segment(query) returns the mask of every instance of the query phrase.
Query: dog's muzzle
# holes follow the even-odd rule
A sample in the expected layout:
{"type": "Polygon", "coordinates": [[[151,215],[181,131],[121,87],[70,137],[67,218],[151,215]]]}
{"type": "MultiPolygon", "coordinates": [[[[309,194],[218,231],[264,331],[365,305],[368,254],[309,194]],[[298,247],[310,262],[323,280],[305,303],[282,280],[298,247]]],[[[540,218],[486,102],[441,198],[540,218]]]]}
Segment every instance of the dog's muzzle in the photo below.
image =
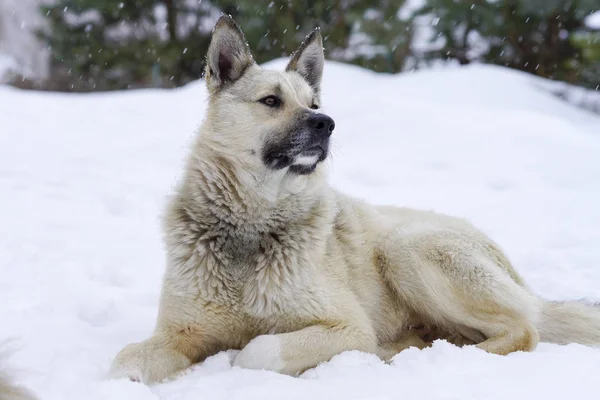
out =
{"type": "Polygon", "coordinates": [[[264,160],[267,166],[276,170],[290,167],[290,171],[299,174],[307,174],[313,171],[318,163],[324,161],[328,156],[330,138],[335,127],[335,123],[332,118],[325,114],[315,113],[311,113],[302,125],[292,133],[285,142],[271,146],[264,152],[264,160]]]}

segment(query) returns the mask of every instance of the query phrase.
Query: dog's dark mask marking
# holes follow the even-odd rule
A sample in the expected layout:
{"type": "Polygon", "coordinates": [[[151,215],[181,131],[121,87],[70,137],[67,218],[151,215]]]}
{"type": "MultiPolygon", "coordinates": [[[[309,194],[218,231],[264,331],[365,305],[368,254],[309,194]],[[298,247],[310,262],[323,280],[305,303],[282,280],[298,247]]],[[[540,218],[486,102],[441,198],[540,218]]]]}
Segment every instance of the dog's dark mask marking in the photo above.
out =
{"type": "Polygon", "coordinates": [[[318,164],[327,158],[329,151],[330,135],[334,128],[334,124],[332,119],[324,114],[311,113],[307,113],[301,122],[291,128],[289,132],[284,139],[278,142],[267,143],[263,149],[262,156],[264,164],[269,168],[275,170],[284,169],[289,167],[291,172],[302,175],[308,174],[313,172],[318,164]],[[316,162],[313,164],[294,164],[295,160],[297,156],[312,157],[316,157],[316,162]]]}

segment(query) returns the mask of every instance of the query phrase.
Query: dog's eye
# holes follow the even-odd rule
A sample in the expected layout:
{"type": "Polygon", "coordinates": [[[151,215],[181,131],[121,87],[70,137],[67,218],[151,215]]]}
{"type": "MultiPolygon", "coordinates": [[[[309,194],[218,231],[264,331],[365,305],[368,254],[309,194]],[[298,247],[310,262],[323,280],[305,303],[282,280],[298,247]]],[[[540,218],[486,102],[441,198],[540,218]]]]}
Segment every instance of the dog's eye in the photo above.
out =
{"type": "Polygon", "coordinates": [[[274,108],[281,106],[282,102],[278,97],[271,95],[259,100],[262,104],[263,104],[269,107],[274,108]]]}
{"type": "Polygon", "coordinates": [[[313,104],[309,107],[312,109],[319,109],[319,106],[317,104],[313,104]]]}

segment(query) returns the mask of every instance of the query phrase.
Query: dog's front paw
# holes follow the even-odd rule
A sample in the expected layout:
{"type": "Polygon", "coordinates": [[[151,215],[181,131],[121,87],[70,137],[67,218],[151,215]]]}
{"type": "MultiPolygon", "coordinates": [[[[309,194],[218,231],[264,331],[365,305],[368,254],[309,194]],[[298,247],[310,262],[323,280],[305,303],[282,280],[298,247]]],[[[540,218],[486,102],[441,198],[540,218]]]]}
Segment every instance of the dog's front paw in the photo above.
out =
{"type": "Polygon", "coordinates": [[[128,379],[134,382],[144,382],[143,374],[141,368],[135,365],[129,365],[117,363],[113,363],[108,373],[108,379],[128,379]]]}
{"type": "Polygon", "coordinates": [[[283,372],[285,367],[285,363],[281,356],[281,339],[275,335],[263,335],[255,338],[248,343],[238,354],[233,363],[234,366],[250,369],[261,369],[279,372],[283,372]]]}
{"type": "Polygon", "coordinates": [[[109,374],[110,377],[117,378],[127,378],[133,381],[149,384],[160,382],[170,378],[180,371],[190,366],[191,362],[186,356],[171,349],[157,347],[154,340],[144,342],[130,345],[124,348],[116,357],[112,364],[109,374]]]}
{"type": "Polygon", "coordinates": [[[190,359],[174,350],[167,348],[157,346],[156,343],[159,340],[151,339],[141,343],[131,344],[123,349],[114,360],[110,369],[109,376],[115,378],[126,378],[136,382],[142,382],[146,384],[161,382],[172,377],[177,373],[192,365],[190,359]]]}
{"type": "Polygon", "coordinates": [[[115,358],[108,373],[108,379],[128,379],[135,382],[145,382],[143,371],[143,358],[139,356],[139,351],[137,351],[138,344],[131,344],[123,349],[115,358]]]}

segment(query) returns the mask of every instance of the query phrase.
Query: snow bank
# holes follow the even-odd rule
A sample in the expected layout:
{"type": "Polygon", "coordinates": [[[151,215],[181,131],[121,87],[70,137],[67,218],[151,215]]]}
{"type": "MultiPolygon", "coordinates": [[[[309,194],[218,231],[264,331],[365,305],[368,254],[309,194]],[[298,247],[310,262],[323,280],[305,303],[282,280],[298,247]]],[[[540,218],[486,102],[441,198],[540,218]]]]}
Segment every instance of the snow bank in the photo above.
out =
{"type": "Polygon", "coordinates": [[[600,11],[596,11],[588,16],[586,19],[586,24],[589,28],[596,29],[600,29],[600,11]]]}
{"type": "MultiPolygon", "coordinates": [[[[398,355],[390,366],[371,355],[347,352],[295,379],[266,371],[249,371],[230,367],[234,351],[219,353],[173,382],[148,387],[125,381],[108,381],[103,378],[113,357],[125,344],[146,338],[153,329],[164,262],[159,220],[165,200],[180,173],[185,152],[206,107],[206,91],[199,81],[178,90],[144,90],[113,94],[62,94],[23,92],[0,85],[0,334],[17,338],[21,349],[12,359],[20,369],[20,380],[47,400],[144,399],[476,399],[541,398],[547,400],[586,396],[597,392],[600,351],[577,345],[561,346],[543,344],[534,352],[498,357],[471,348],[459,349],[442,341],[423,351],[412,349],[398,355]]],[[[600,301],[600,161],[600,118],[577,109],[547,93],[528,75],[488,65],[443,69],[396,76],[380,75],[351,66],[328,63],[323,88],[324,109],[337,121],[330,167],[333,185],[373,202],[418,207],[468,217],[501,244],[534,291],[551,300],[587,297],[600,301]]],[[[269,65],[282,69],[284,62],[277,59],[269,65]]]]}

